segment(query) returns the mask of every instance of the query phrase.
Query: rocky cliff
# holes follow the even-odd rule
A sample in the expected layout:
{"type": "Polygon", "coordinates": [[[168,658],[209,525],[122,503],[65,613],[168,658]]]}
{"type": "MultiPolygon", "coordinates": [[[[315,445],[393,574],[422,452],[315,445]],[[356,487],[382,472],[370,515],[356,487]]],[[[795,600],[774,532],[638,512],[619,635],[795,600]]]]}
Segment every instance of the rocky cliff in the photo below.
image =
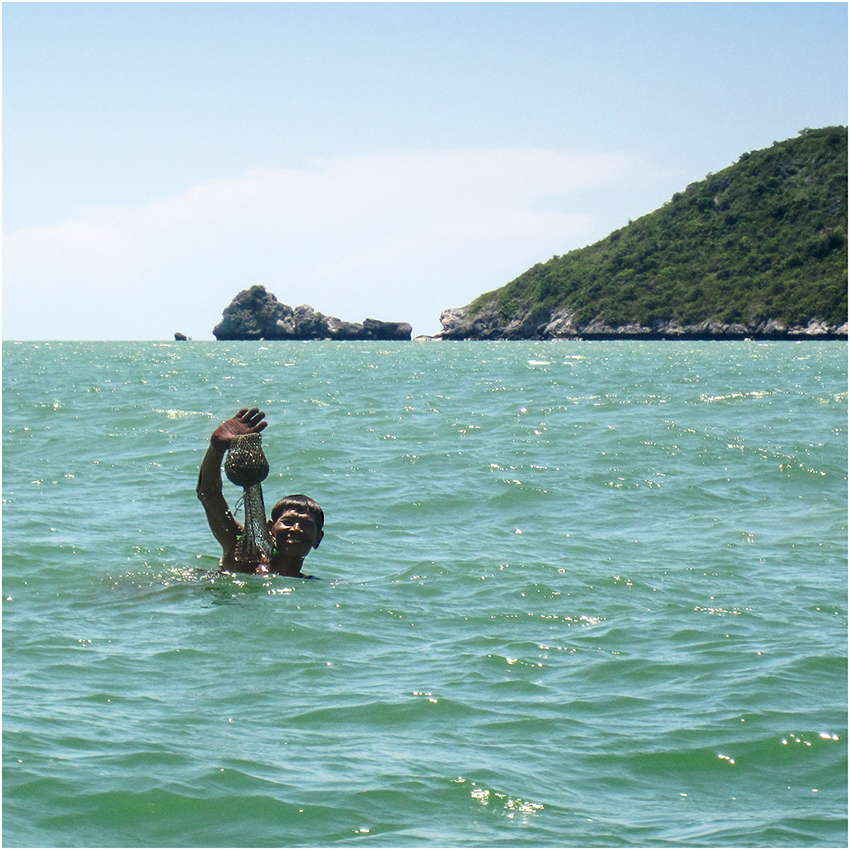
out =
{"type": "Polygon", "coordinates": [[[218,341],[233,340],[308,340],[312,339],[406,341],[411,339],[412,327],[407,323],[366,319],[361,323],[347,322],[321,313],[306,305],[293,308],[280,302],[261,285],[256,285],[238,293],[230,304],[223,312],[222,319],[212,331],[218,341]]]}
{"type": "Polygon", "coordinates": [[[528,339],[536,340],[559,339],[632,339],[655,340],[677,339],[700,340],[723,339],[848,339],[848,323],[832,324],[814,319],[803,325],[789,325],[777,319],[727,323],[714,320],[708,320],[693,324],[682,324],[676,321],[655,320],[651,325],[643,325],[636,322],[613,326],[597,320],[583,325],[577,322],[575,313],[565,308],[535,308],[505,323],[495,308],[491,307],[472,314],[466,307],[447,310],[441,314],[442,331],[436,338],[449,340],[528,339]]]}

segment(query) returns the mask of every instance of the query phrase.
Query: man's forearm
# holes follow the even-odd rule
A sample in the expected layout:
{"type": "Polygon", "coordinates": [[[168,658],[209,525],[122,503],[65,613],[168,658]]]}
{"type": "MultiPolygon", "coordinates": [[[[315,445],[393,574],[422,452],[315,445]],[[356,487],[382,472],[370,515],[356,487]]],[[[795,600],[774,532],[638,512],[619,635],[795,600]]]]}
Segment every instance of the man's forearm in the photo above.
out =
{"type": "Polygon", "coordinates": [[[204,508],[211,531],[222,546],[226,555],[231,552],[242,529],[231,514],[222,490],[221,463],[225,453],[219,451],[211,444],[208,448],[200,469],[197,491],[197,495],[204,508]]]}
{"type": "Polygon", "coordinates": [[[223,498],[222,489],[221,464],[224,454],[210,444],[205,455],[200,468],[198,483],[196,492],[200,500],[204,502],[217,496],[223,498]]]}

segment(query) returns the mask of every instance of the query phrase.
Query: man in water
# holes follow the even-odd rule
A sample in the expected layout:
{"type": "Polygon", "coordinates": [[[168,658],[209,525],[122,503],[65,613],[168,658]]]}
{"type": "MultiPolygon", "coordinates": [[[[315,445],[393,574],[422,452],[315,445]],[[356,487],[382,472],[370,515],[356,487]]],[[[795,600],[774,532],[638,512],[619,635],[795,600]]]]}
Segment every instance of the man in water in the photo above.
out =
{"type": "Polygon", "coordinates": [[[315,501],[304,495],[288,496],[276,503],[272,509],[268,526],[274,545],[269,561],[241,562],[236,559],[237,543],[245,529],[231,514],[222,490],[221,463],[234,437],[247,434],[260,433],[267,425],[264,413],[253,408],[240,410],[234,417],[224,422],[213,432],[208,449],[201,466],[197,492],[213,534],[223,548],[221,567],[229,571],[270,574],[309,578],[300,571],[304,561],[311,549],[318,547],[323,536],[323,511],[315,501]]]}

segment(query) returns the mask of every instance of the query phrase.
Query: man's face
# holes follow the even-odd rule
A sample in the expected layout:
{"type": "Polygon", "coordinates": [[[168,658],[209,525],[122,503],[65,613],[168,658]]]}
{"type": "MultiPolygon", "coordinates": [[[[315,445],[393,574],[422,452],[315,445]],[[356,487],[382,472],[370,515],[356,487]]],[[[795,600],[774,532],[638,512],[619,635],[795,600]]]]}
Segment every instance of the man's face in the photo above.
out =
{"type": "Polygon", "coordinates": [[[311,548],[318,547],[323,535],[312,516],[308,514],[295,509],[291,509],[284,512],[273,522],[271,532],[278,550],[283,551],[287,550],[296,552],[305,556],[311,548]]]}

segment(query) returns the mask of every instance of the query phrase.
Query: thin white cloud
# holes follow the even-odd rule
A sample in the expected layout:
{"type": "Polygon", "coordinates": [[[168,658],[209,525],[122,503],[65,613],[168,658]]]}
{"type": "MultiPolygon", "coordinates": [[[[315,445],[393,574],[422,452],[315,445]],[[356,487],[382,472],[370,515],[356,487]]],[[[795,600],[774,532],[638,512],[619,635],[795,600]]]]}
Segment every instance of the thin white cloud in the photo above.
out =
{"type": "Polygon", "coordinates": [[[308,303],[323,312],[356,322],[366,317],[411,321],[416,331],[436,332],[441,309],[464,304],[485,290],[495,288],[530,265],[581,244],[594,232],[593,191],[642,181],[646,174],[630,156],[529,149],[508,149],[356,155],[318,161],[302,169],[255,169],[237,177],[206,181],[178,195],[135,207],[90,208],[62,225],[17,231],[4,240],[5,335],[10,338],[157,338],[184,327],[199,337],[206,337],[237,290],[261,282],[287,304],[308,303]],[[38,288],[38,305],[28,294],[38,288]]]}

